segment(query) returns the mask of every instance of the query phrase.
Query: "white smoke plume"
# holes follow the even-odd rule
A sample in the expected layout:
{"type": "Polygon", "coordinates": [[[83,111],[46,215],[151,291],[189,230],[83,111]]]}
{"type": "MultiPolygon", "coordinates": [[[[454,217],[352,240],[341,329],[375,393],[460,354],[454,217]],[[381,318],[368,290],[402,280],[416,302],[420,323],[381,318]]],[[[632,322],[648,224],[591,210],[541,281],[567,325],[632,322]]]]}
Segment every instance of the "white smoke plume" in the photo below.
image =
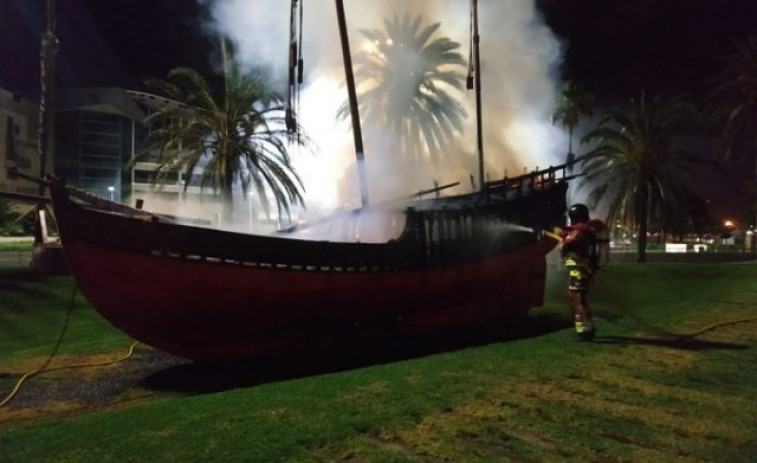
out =
{"type": "MultiPolygon", "coordinates": [[[[543,22],[533,0],[481,0],[479,4],[482,72],[484,147],[487,177],[492,180],[562,163],[567,142],[564,132],[550,123],[557,85],[555,77],[560,58],[560,44],[543,22]]],[[[318,153],[298,153],[295,166],[305,182],[307,206],[312,209],[359,206],[359,190],[354,167],[355,157],[352,135],[348,123],[335,121],[337,110],[347,99],[334,0],[300,0],[304,6],[303,37],[305,80],[301,95],[300,121],[318,146],[318,153]]],[[[289,34],[290,2],[279,0],[216,0],[211,3],[215,29],[235,42],[240,56],[249,65],[267,67],[276,81],[286,85],[289,34]]],[[[445,166],[421,166],[414,175],[406,175],[412,169],[407,165],[382,165],[380,147],[365,145],[365,154],[371,198],[384,199],[397,198],[432,186],[435,179],[442,184],[459,181],[460,185],[448,193],[471,191],[470,175],[477,177],[475,98],[473,90],[459,95],[468,112],[467,125],[457,144],[459,153],[453,158],[445,157],[445,166]]],[[[383,20],[397,14],[422,15],[425,24],[441,22],[440,33],[461,44],[459,52],[467,59],[470,33],[470,2],[463,0],[344,0],[353,57],[363,41],[359,29],[383,29],[383,20]]]]}

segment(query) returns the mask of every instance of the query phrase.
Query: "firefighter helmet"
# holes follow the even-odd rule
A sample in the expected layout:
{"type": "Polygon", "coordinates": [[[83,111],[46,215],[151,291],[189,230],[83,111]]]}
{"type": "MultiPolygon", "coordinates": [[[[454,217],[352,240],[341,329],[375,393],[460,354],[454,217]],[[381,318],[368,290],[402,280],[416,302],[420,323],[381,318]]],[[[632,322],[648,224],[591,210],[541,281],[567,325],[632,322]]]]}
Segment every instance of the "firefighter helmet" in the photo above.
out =
{"type": "Polygon", "coordinates": [[[584,223],[589,221],[589,211],[587,206],[579,203],[571,206],[568,210],[568,215],[570,219],[570,224],[584,223]]]}

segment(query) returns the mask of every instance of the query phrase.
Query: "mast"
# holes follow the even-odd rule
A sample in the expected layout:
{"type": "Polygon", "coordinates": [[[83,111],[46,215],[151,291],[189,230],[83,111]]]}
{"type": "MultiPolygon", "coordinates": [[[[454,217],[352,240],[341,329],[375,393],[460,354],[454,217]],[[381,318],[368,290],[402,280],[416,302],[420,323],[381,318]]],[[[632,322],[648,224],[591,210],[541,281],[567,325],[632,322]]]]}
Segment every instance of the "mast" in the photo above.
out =
{"type": "Polygon", "coordinates": [[[367,180],[365,171],[362,132],[359,115],[349,42],[344,9],[342,0],[336,0],[337,17],[342,49],[346,81],[348,92],[351,118],[354,140],[361,197],[361,206],[366,208],[369,204],[367,186],[367,180]]]}
{"type": "Polygon", "coordinates": [[[471,0],[472,29],[473,53],[473,69],[475,81],[476,120],[477,126],[477,143],[478,157],[479,179],[479,185],[480,191],[484,192],[485,186],[484,159],[483,132],[482,119],[480,56],[480,44],[478,14],[478,0],[471,0]]]}
{"type": "Polygon", "coordinates": [[[301,41],[302,3],[299,4],[299,22],[298,19],[298,0],[292,0],[291,4],[290,23],[290,33],[289,52],[288,77],[287,104],[285,114],[285,119],[287,130],[291,133],[297,132],[297,127],[296,116],[299,110],[299,85],[302,84],[302,58],[301,41]]]}

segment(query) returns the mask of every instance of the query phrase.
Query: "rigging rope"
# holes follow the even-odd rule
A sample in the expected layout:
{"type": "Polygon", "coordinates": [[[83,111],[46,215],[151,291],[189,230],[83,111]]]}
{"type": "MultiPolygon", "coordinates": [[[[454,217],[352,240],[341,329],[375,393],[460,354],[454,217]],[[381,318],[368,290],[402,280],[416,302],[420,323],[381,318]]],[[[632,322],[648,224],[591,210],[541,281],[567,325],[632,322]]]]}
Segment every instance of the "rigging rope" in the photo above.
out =
{"type": "MultiPolygon", "coordinates": [[[[298,0],[292,0],[291,4],[290,21],[289,53],[288,74],[288,94],[285,121],[287,129],[291,134],[297,133],[297,129],[296,115],[299,109],[297,105],[299,101],[298,89],[299,73],[302,68],[298,69],[298,64],[301,59],[301,40],[298,29],[298,0]]],[[[301,17],[301,6],[299,10],[301,17]]]]}
{"type": "MultiPolygon", "coordinates": [[[[303,46],[303,1],[300,1],[299,6],[298,40],[299,44],[298,49],[299,54],[298,61],[298,75],[297,82],[299,85],[303,85],[304,71],[303,46]]],[[[299,91],[298,96],[297,106],[299,111],[299,91]]]]}

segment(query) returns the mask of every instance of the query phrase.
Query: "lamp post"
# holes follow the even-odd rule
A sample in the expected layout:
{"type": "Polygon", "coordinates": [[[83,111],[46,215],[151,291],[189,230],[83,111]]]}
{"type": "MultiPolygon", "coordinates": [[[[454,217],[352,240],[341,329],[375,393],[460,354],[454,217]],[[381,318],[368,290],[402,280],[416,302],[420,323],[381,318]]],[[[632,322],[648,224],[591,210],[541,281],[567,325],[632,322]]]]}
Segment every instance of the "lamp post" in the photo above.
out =
{"type": "Polygon", "coordinates": [[[109,186],[108,189],[110,197],[110,201],[113,201],[114,199],[114,195],[115,187],[113,186],[109,186]]]}

